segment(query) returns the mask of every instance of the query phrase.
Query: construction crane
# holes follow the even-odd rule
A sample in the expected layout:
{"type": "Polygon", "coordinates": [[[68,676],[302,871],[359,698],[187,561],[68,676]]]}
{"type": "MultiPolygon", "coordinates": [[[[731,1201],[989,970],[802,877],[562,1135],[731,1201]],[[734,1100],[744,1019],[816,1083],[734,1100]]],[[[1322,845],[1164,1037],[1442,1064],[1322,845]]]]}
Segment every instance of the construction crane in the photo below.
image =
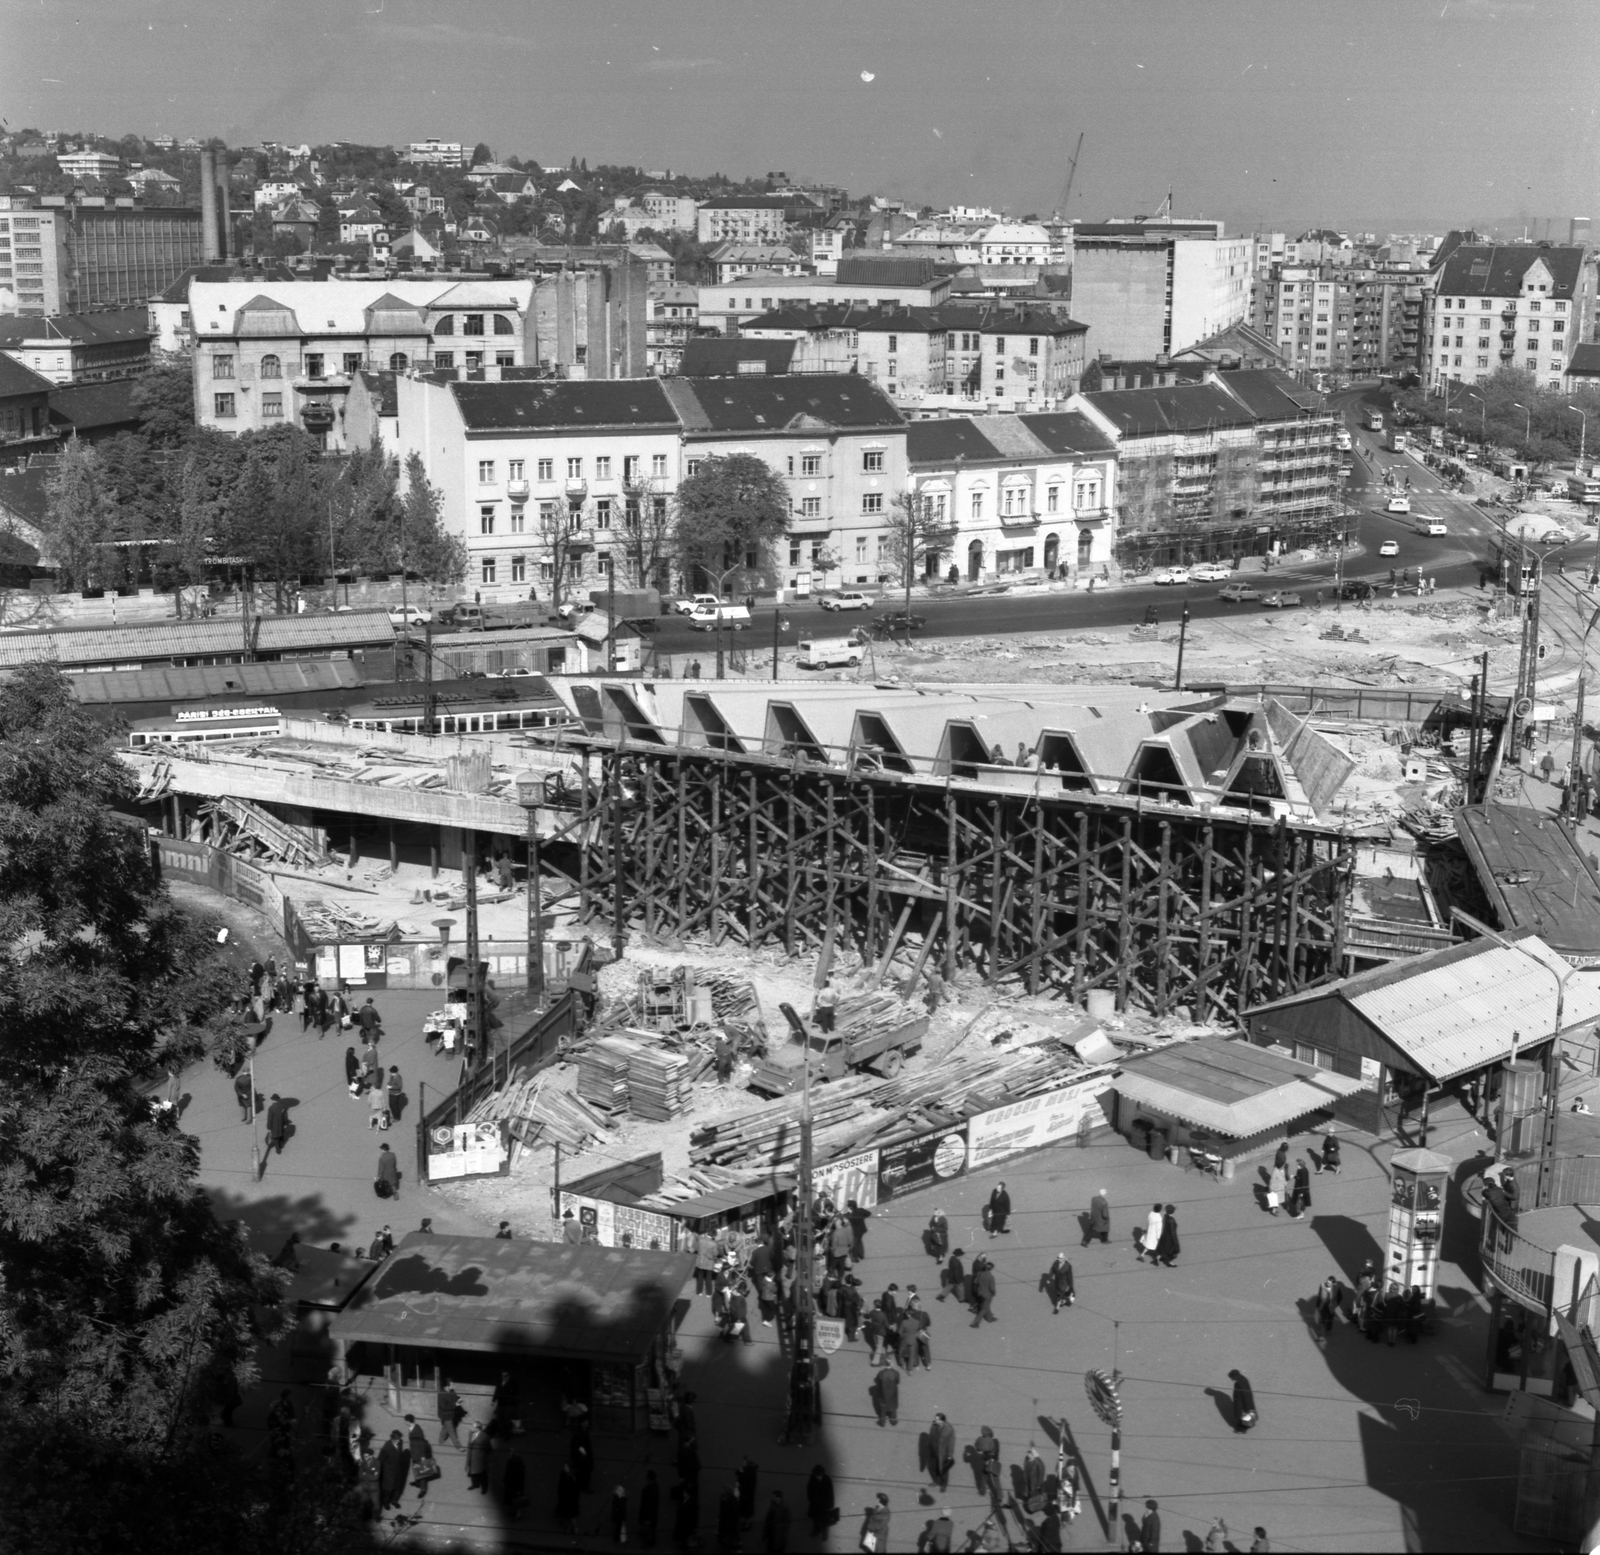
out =
{"type": "Polygon", "coordinates": [[[1085,132],[1080,132],[1078,141],[1069,163],[1069,169],[1060,205],[1060,213],[1063,219],[1070,219],[1069,199],[1084,139],[1085,132]]]}

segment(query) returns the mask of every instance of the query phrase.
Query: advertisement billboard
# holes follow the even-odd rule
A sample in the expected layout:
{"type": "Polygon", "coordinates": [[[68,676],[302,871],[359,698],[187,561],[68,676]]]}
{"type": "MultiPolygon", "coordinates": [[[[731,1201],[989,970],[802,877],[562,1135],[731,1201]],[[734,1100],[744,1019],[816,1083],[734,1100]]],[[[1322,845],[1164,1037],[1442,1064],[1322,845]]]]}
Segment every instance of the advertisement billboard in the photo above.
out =
{"type": "Polygon", "coordinates": [[[503,1122],[479,1122],[454,1125],[438,1125],[427,1131],[427,1178],[431,1182],[495,1175],[506,1175],[509,1171],[509,1128],[503,1122]]]}
{"type": "Polygon", "coordinates": [[[967,1124],[963,1123],[952,1127],[933,1131],[915,1138],[881,1147],[877,1187],[880,1200],[892,1199],[957,1177],[966,1171],[968,1154],[967,1124]]]}
{"type": "Polygon", "coordinates": [[[878,1203],[879,1150],[875,1149],[840,1158],[813,1169],[812,1182],[814,1194],[826,1194],[841,1208],[853,1199],[861,1208],[870,1208],[878,1203]]]}
{"type": "Polygon", "coordinates": [[[558,1220],[570,1210],[583,1228],[583,1239],[607,1247],[629,1246],[637,1249],[675,1251],[679,1225],[672,1217],[599,1199],[562,1192],[559,1201],[558,1220]]]}
{"type": "Polygon", "coordinates": [[[1007,1157],[1074,1136],[1085,1121],[1094,1126],[1105,1119],[1097,1099],[1111,1087],[1109,1075],[1100,1075],[980,1114],[968,1121],[969,1170],[975,1171],[1007,1157]]]}

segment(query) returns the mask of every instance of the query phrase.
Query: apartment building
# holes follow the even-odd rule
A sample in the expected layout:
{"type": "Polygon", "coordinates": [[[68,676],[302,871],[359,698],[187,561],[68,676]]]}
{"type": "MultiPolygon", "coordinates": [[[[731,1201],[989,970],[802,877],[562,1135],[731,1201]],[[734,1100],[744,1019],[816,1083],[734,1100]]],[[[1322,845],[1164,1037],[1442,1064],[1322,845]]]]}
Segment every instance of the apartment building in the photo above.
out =
{"type": "Polygon", "coordinates": [[[659,380],[459,382],[402,374],[395,379],[396,448],[403,466],[413,451],[420,456],[429,482],[441,492],[444,527],[465,541],[469,554],[468,582],[488,598],[550,596],[558,565],[569,597],[606,584],[615,568],[617,584],[668,583],[665,539],[671,500],[682,470],[680,418],[659,380]]]}
{"type": "Polygon", "coordinates": [[[292,423],[321,438],[333,450],[348,447],[342,410],[356,373],[368,370],[404,371],[415,366],[467,371],[522,366],[539,359],[537,333],[532,324],[535,282],[528,280],[436,280],[313,281],[267,282],[254,279],[192,282],[188,294],[198,423],[231,434],[292,423]]]}
{"type": "Polygon", "coordinates": [[[1328,541],[1339,532],[1341,504],[1338,454],[1335,447],[1336,416],[1320,395],[1300,388],[1280,370],[1265,369],[1210,373],[1205,382],[1077,395],[1070,404],[1114,442],[1118,453],[1116,553],[1123,565],[1163,565],[1268,553],[1297,545],[1328,541]]]}
{"type": "Polygon", "coordinates": [[[760,457],[788,482],[792,507],[790,528],[774,582],[784,587],[871,585],[894,578],[886,527],[895,496],[907,490],[906,421],[880,387],[857,375],[818,375],[663,379],[662,386],[680,419],[684,476],[692,475],[703,458],[738,452],[760,457]]]}
{"type": "Polygon", "coordinates": [[[693,198],[670,191],[650,189],[637,194],[634,203],[643,209],[650,219],[650,225],[657,231],[681,231],[692,232],[697,230],[697,204],[693,198]]]}
{"type": "Polygon", "coordinates": [[[895,280],[886,266],[882,280],[863,279],[853,274],[850,260],[839,267],[849,278],[794,276],[758,272],[727,283],[703,286],[699,290],[698,313],[702,327],[737,335],[742,326],[755,318],[779,308],[842,306],[916,308],[938,307],[950,298],[950,277],[927,275],[917,279],[895,280]]]}
{"type": "Polygon", "coordinates": [[[798,277],[813,274],[813,268],[809,258],[786,245],[749,245],[729,243],[720,246],[712,252],[710,259],[715,268],[717,281],[722,284],[734,282],[750,275],[759,274],[798,277]]]}
{"type": "Polygon", "coordinates": [[[650,373],[659,376],[673,375],[679,371],[685,344],[696,333],[698,313],[698,288],[692,285],[656,284],[649,289],[646,334],[647,367],[650,373]]]}
{"type": "Polygon", "coordinates": [[[122,165],[119,156],[90,149],[57,153],[57,164],[61,172],[69,177],[100,181],[114,178],[120,173],[122,165]]]}
{"type": "Polygon", "coordinates": [[[434,138],[407,144],[405,160],[418,165],[435,165],[464,168],[470,164],[472,147],[458,143],[444,142],[434,138]]]}
{"type": "Polygon", "coordinates": [[[780,244],[787,237],[789,200],[783,196],[726,196],[699,203],[696,214],[696,234],[698,242],[705,244],[729,241],[740,244],[780,244]]]}
{"type": "Polygon", "coordinates": [[[1448,382],[1475,383],[1508,366],[1532,374],[1541,389],[1560,390],[1572,346],[1591,339],[1595,320],[1596,272],[1594,253],[1584,245],[1461,245],[1449,250],[1433,274],[1423,300],[1424,369],[1427,379],[1436,389],[1448,382]]]}
{"type": "Polygon", "coordinates": [[[146,308],[115,309],[86,315],[65,315],[39,319],[21,316],[0,321],[0,352],[56,384],[97,383],[134,377],[150,365],[152,332],[146,308]]]}
{"type": "Polygon", "coordinates": [[[983,403],[995,409],[1019,409],[1045,401],[1060,403],[1077,392],[1085,369],[1089,327],[1073,318],[1016,304],[999,304],[972,308],[948,307],[940,311],[947,330],[945,395],[983,403]]]}
{"type": "Polygon", "coordinates": [[[1079,412],[1054,413],[936,418],[912,422],[906,431],[910,492],[925,503],[930,516],[949,524],[953,536],[948,551],[925,562],[927,577],[944,577],[951,566],[970,583],[1027,575],[1080,577],[1098,572],[1114,558],[1117,456],[1115,440],[1079,412]]]}
{"type": "Polygon", "coordinates": [[[1051,236],[1044,226],[1034,223],[999,222],[977,233],[978,262],[985,265],[1008,265],[1045,264],[1052,256],[1051,236]]]}
{"type": "Polygon", "coordinates": [[[1256,287],[1256,327],[1272,342],[1286,361],[1302,372],[1326,373],[1333,382],[1376,377],[1380,371],[1401,372],[1415,369],[1422,286],[1420,274],[1356,263],[1341,265],[1302,265],[1285,263],[1272,266],[1256,287]]]}
{"type": "Polygon", "coordinates": [[[1095,349],[1121,360],[1146,360],[1178,351],[1247,318],[1255,247],[1253,239],[1225,236],[1221,222],[1173,220],[1168,222],[1119,221],[1073,224],[1072,313],[1094,331],[1095,349]]]}

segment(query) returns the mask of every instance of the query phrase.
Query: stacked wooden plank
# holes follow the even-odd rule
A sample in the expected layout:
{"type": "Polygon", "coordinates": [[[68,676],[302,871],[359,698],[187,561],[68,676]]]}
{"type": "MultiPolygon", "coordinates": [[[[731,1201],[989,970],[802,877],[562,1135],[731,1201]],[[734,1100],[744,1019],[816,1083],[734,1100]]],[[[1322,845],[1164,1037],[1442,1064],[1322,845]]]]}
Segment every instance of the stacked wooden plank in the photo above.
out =
{"type": "Polygon", "coordinates": [[[628,1052],[613,1038],[607,1038],[590,1044],[577,1057],[577,1093],[580,1098],[615,1113],[626,1111],[628,1106],[628,1052]]]}
{"type": "Polygon", "coordinates": [[[469,1114],[468,1121],[509,1121],[512,1133],[527,1146],[544,1139],[577,1151],[592,1140],[604,1137],[610,1121],[572,1095],[555,1088],[547,1074],[516,1082],[481,1100],[469,1114]]]}
{"type": "Polygon", "coordinates": [[[692,1074],[696,1067],[687,1056],[658,1043],[628,1042],[627,1090],[630,1108],[635,1115],[660,1121],[675,1118],[685,1110],[692,1074]]]}
{"type": "MultiPolygon", "coordinates": [[[[697,1166],[709,1164],[747,1165],[758,1162],[768,1164],[797,1159],[802,1098],[797,1094],[769,1106],[693,1131],[690,1137],[690,1161],[697,1166]]],[[[876,1082],[872,1078],[855,1076],[812,1089],[813,1130],[815,1142],[833,1141],[838,1134],[861,1131],[861,1102],[876,1082]]]]}
{"type": "Polygon", "coordinates": [[[908,1005],[891,993],[867,992],[839,999],[835,1011],[835,1029],[846,1034],[853,1040],[891,1029],[904,1023],[909,1015],[908,1005]]]}

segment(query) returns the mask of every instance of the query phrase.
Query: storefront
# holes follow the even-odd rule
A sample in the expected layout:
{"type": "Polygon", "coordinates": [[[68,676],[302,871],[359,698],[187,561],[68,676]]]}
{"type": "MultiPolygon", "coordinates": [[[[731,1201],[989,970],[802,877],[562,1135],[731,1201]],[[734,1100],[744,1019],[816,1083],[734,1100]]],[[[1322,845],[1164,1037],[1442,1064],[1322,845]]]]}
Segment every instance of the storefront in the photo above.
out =
{"type": "Polygon", "coordinates": [[[488,1421],[490,1396],[504,1373],[510,1373],[527,1426],[558,1426],[563,1401],[586,1403],[597,1430],[667,1429],[665,1403],[678,1360],[673,1331],[674,1309],[694,1270],[689,1254],[575,1244],[443,1236],[410,1232],[378,1271],[327,1327],[346,1372],[383,1386],[390,1413],[434,1420],[441,1376],[449,1379],[472,1417],[488,1421]]]}

